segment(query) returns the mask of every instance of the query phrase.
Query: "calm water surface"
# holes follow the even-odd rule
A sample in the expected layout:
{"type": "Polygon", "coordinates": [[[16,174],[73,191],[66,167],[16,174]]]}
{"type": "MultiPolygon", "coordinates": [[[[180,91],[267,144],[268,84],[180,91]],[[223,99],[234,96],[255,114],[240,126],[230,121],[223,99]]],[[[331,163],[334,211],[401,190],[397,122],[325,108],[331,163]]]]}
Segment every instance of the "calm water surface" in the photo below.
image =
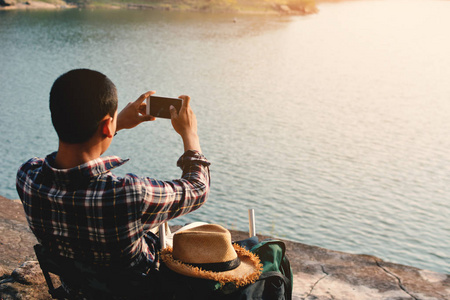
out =
{"type": "MultiPolygon", "coordinates": [[[[51,124],[48,108],[48,93],[55,78],[70,69],[84,67],[98,70],[108,75],[117,85],[121,108],[147,90],[156,90],[159,95],[174,96],[189,94],[198,119],[202,147],[206,156],[212,161],[212,190],[209,202],[194,213],[172,223],[177,224],[198,220],[218,223],[233,229],[247,229],[247,208],[255,208],[257,216],[257,231],[331,249],[375,255],[387,260],[442,272],[450,273],[450,154],[450,84],[449,1],[392,1],[363,1],[321,5],[319,14],[306,17],[239,16],[219,14],[167,13],[147,11],[96,11],[0,12],[0,156],[4,159],[1,167],[0,194],[10,198],[17,198],[14,185],[15,172],[21,163],[32,156],[44,156],[57,148],[57,140],[51,124]]],[[[130,131],[121,131],[106,154],[131,158],[130,162],[117,170],[119,176],[129,172],[166,179],[176,178],[181,174],[174,164],[182,151],[181,140],[173,131],[168,120],[157,120],[130,131]]]]}

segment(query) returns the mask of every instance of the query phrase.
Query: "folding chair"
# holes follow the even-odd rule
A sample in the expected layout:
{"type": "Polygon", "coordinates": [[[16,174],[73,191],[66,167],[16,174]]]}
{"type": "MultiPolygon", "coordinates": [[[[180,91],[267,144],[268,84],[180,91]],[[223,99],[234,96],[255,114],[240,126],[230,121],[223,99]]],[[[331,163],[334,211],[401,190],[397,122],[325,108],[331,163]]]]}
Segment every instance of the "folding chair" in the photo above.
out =
{"type": "Polygon", "coordinates": [[[141,294],[152,288],[153,284],[149,279],[154,273],[147,274],[133,269],[126,269],[118,267],[106,267],[98,266],[67,258],[56,255],[40,244],[33,246],[48,287],[48,291],[53,299],[93,299],[97,300],[124,299],[133,299],[140,298],[141,294]],[[57,287],[49,274],[56,274],[61,280],[61,285],[57,287]]]}
{"type": "Polygon", "coordinates": [[[50,278],[50,273],[54,274],[59,276],[63,274],[63,270],[61,269],[61,265],[56,261],[46,248],[45,248],[40,244],[35,244],[34,249],[35,253],[44,276],[49,289],[48,290],[49,294],[51,295],[53,299],[71,299],[70,295],[66,292],[62,285],[57,288],[56,289],[54,285],[51,276],[50,278]]]}
{"type": "MultiPolygon", "coordinates": [[[[79,299],[81,294],[89,299],[112,299],[116,297],[138,297],[137,293],[143,282],[148,283],[144,280],[147,275],[140,272],[121,268],[109,267],[102,267],[63,257],[50,252],[47,248],[40,244],[35,244],[34,250],[48,287],[48,291],[53,299],[79,299]],[[61,286],[55,287],[56,283],[49,274],[57,275],[61,280],[61,286]],[[95,278],[91,281],[87,278],[95,278]]],[[[165,244],[171,245],[171,232],[166,222],[159,227],[159,235],[162,236],[161,242],[165,244]]]]}

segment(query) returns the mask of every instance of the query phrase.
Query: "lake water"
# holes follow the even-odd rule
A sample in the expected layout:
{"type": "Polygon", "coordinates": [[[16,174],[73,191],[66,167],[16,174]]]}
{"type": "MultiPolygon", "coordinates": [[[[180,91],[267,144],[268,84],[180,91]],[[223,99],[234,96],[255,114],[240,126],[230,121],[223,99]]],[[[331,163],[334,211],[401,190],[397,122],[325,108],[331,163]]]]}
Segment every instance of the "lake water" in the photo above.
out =
{"type": "MultiPolygon", "coordinates": [[[[450,38],[450,2],[429,0],[387,1],[355,1],[321,5],[319,14],[304,17],[254,16],[118,10],[104,11],[73,10],[38,12],[0,11],[0,156],[4,159],[0,168],[0,194],[16,200],[15,173],[20,163],[33,156],[44,156],[57,148],[57,139],[52,127],[48,107],[48,92],[56,77],[72,68],[92,68],[107,74],[118,87],[120,109],[147,90],[155,90],[163,96],[191,95],[193,108],[197,115],[203,152],[211,160],[212,188],[210,201],[196,212],[172,223],[177,224],[197,220],[218,223],[233,229],[248,229],[247,208],[256,209],[257,232],[342,251],[376,255],[386,260],[450,274],[450,38]]],[[[176,178],[181,174],[175,163],[182,151],[181,139],[171,129],[170,120],[157,120],[132,130],[119,132],[106,154],[130,158],[130,162],[116,170],[120,176],[128,172],[164,179],[176,178]]]]}

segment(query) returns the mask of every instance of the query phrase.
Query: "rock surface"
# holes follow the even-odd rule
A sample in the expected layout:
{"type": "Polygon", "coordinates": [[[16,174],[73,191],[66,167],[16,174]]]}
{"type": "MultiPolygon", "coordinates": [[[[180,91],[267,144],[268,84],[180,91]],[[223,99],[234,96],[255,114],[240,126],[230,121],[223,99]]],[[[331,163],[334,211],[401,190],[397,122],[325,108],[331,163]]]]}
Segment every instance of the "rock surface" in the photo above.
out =
{"type": "Polygon", "coordinates": [[[58,9],[75,8],[76,6],[72,4],[69,4],[61,0],[56,0],[52,3],[45,2],[41,1],[35,1],[27,0],[29,1],[20,0],[16,2],[15,0],[0,0],[0,10],[53,10],[58,9]]]}
{"type": "MultiPolygon", "coordinates": [[[[287,251],[294,275],[294,300],[326,300],[330,299],[359,300],[389,299],[394,300],[450,300],[450,275],[438,273],[407,266],[386,262],[376,257],[368,255],[359,255],[329,250],[322,248],[285,240],[287,251]]],[[[21,207],[20,201],[13,201],[0,196],[0,299],[52,299],[47,292],[47,287],[33,252],[33,245],[37,242],[29,229],[21,207]]],[[[246,238],[248,234],[244,232],[231,231],[234,240],[246,238]]],[[[268,237],[259,236],[260,240],[268,237]]]]}

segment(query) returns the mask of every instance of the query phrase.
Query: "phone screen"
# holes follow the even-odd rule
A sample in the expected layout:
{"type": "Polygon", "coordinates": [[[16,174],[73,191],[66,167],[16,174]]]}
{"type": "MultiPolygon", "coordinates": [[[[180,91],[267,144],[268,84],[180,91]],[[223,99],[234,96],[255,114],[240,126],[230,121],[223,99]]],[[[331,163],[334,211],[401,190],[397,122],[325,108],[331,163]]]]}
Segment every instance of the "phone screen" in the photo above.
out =
{"type": "Polygon", "coordinates": [[[173,105],[176,109],[178,113],[181,107],[182,101],[182,100],[178,98],[172,98],[156,96],[150,96],[147,100],[147,114],[151,114],[149,115],[159,118],[165,118],[169,119],[171,118],[170,111],[170,106],[173,105]]]}

